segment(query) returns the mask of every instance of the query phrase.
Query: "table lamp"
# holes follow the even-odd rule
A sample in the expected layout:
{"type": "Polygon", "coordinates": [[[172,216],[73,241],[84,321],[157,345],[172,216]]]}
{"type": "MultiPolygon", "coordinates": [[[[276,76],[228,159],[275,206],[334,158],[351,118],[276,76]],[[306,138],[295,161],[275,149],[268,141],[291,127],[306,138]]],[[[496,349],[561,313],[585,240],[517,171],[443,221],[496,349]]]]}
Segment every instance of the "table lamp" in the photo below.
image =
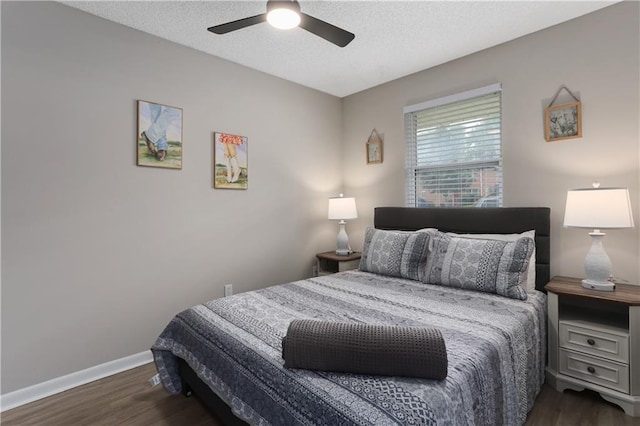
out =
{"type": "Polygon", "coordinates": [[[592,188],[586,188],[569,190],[567,194],[564,221],[564,227],[590,228],[594,230],[588,234],[592,237],[592,245],[586,256],[584,264],[586,279],[582,280],[582,286],[589,289],[604,291],[611,291],[615,290],[615,284],[610,281],[611,271],[611,262],[603,246],[603,239],[606,234],[599,230],[604,229],[630,228],[634,226],[630,200],[628,189],[624,188],[600,188],[599,183],[595,182],[592,188]]]}
{"type": "Polygon", "coordinates": [[[337,244],[336,255],[349,255],[353,252],[350,247],[347,234],[345,228],[346,224],[345,220],[353,219],[357,218],[357,214],[355,198],[351,197],[343,197],[342,193],[339,197],[329,198],[328,215],[328,219],[333,220],[340,220],[339,224],[340,228],[337,238],[337,244]]]}

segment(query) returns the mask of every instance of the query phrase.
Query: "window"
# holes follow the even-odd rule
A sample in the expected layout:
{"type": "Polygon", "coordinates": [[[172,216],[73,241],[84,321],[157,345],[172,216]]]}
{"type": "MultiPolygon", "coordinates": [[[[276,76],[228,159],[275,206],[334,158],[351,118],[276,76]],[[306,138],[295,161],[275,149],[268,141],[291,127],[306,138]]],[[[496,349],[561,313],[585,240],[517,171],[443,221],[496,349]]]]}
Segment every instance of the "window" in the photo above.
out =
{"type": "Polygon", "coordinates": [[[502,207],[501,101],[501,87],[497,84],[482,88],[422,103],[405,108],[406,174],[406,202],[408,206],[425,207],[502,207]]]}

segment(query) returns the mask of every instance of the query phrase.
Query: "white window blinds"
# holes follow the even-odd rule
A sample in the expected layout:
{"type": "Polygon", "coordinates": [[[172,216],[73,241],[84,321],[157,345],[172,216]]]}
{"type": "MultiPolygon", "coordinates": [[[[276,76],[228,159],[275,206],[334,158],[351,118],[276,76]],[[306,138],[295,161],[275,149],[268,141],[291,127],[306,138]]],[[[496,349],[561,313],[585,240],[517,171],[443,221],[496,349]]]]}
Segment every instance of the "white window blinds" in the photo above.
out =
{"type": "Polygon", "coordinates": [[[408,206],[427,207],[502,207],[501,99],[501,90],[498,84],[412,106],[405,107],[406,174],[406,202],[408,206]]]}

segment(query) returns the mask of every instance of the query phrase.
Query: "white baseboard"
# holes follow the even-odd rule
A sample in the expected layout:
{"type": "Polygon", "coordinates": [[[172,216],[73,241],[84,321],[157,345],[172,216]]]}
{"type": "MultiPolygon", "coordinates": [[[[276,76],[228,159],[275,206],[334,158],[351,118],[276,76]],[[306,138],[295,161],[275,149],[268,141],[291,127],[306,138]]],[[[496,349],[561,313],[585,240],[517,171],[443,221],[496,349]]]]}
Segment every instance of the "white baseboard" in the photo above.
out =
{"type": "Polygon", "coordinates": [[[8,393],[0,396],[0,412],[8,410],[70,389],[152,362],[153,358],[151,351],[149,350],[143,352],[108,362],[31,386],[8,393]]]}

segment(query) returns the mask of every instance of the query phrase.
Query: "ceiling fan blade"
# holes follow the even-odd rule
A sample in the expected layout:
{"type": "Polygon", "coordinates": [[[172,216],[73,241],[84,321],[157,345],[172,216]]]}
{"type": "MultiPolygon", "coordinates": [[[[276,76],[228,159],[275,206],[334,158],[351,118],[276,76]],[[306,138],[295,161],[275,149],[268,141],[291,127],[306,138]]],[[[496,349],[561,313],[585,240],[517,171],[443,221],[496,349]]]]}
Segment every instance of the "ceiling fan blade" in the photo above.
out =
{"type": "Polygon", "coordinates": [[[261,23],[266,21],[266,14],[262,14],[254,16],[245,18],[222,24],[214,26],[208,28],[208,30],[216,34],[224,34],[250,26],[261,23]]]}
{"type": "Polygon", "coordinates": [[[340,47],[344,47],[348,44],[355,38],[354,34],[321,20],[301,12],[301,21],[299,25],[302,28],[324,39],[335,44],[340,47]]]}

